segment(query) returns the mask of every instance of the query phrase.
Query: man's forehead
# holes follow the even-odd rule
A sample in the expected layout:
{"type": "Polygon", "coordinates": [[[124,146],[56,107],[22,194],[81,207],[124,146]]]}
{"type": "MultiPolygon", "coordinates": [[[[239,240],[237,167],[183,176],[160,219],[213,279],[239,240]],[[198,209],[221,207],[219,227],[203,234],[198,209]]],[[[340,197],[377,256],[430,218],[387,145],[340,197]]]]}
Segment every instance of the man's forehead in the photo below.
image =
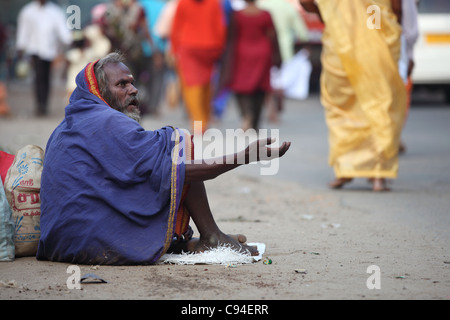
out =
{"type": "Polygon", "coordinates": [[[133,76],[130,71],[128,67],[124,64],[120,62],[118,63],[109,63],[104,66],[104,69],[107,76],[109,80],[113,82],[123,78],[133,78],[133,76]]]}

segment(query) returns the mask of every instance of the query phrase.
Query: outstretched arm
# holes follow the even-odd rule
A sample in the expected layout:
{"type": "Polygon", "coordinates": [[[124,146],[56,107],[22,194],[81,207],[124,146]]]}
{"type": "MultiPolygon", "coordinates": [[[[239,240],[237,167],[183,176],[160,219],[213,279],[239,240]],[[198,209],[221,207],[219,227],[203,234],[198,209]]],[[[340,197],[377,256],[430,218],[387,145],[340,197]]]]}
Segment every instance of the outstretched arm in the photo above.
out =
{"type": "Polygon", "coordinates": [[[215,159],[209,159],[206,163],[203,159],[202,163],[194,163],[194,161],[186,163],[185,176],[185,183],[189,183],[195,181],[204,181],[213,179],[222,174],[238,167],[244,164],[248,164],[252,162],[257,162],[267,160],[272,160],[283,156],[287,152],[290,147],[291,142],[285,142],[279,147],[267,147],[275,141],[271,138],[268,138],[255,141],[247,146],[244,150],[234,154],[228,155],[215,159]]]}

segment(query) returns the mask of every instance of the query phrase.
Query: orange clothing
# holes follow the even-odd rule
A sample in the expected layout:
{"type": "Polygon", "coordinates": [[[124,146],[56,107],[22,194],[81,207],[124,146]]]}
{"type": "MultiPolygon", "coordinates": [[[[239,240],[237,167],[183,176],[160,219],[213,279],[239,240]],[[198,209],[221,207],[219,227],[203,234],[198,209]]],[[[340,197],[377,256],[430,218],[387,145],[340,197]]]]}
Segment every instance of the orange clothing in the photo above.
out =
{"type": "Polygon", "coordinates": [[[208,129],[211,117],[211,108],[212,90],[211,85],[200,85],[188,86],[182,83],[182,92],[185,105],[192,123],[191,124],[192,128],[190,129],[194,130],[194,121],[201,121],[202,125],[202,134],[208,129]]]}
{"type": "Polygon", "coordinates": [[[220,0],[180,0],[173,21],[170,38],[173,53],[175,57],[177,65],[177,70],[180,77],[184,101],[190,117],[192,124],[196,121],[202,121],[203,131],[208,128],[211,115],[211,78],[215,65],[222,55],[225,47],[227,30],[224,12],[220,0]]]}
{"type": "Polygon", "coordinates": [[[183,46],[191,48],[204,49],[223,49],[225,44],[226,36],[226,25],[225,16],[219,0],[180,0],[174,17],[170,39],[173,52],[177,54],[179,47],[183,46]]]}
{"type": "Polygon", "coordinates": [[[2,82],[0,82],[0,116],[7,115],[9,115],[10,111],[9,106],[7,100],[7,92],[6,85],[2,82]]]}

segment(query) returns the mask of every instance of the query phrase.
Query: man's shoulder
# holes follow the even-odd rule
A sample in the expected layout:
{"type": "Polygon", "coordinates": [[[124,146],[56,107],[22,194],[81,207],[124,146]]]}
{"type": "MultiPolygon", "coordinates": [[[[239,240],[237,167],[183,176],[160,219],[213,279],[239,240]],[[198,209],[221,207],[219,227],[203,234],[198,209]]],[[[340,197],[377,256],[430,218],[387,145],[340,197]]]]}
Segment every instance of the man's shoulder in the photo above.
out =
{"type": "Polygon", "coordinates": [[[48,6],[47,9],[53,14],[57,14],[59,15],[64,14],[64,11],[62,7],[52,2],[47,2],[46,6],[47,5],[48,6]]]}
{"type": "Polygon", "coordinates": [[[112,134],[120,134],[121,131],[130,129],[131,128],[140,127],[139,123],[131,119],[124,114],[106,105],[95,103],[89,100],[80,100],[77,104],[70,104],[66,109],[68,114],[75,122],[79,122],[85,128],[88,124],[96,130],[109,128],[112,134]]]}
{"type": "Polygon", "coordinates": [[[33,14],[38,8],[37,2],[33,1],[27,4],[22,7],[19,14],[33,14]]]}

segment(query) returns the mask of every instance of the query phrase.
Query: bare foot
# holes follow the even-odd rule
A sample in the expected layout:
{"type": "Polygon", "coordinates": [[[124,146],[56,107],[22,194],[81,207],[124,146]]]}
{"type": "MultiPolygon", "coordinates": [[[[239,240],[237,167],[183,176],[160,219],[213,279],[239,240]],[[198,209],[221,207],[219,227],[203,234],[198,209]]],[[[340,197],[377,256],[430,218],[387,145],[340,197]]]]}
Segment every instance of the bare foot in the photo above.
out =
{"type": "Polygon", "coordinates": [[[329,183],[329,187],[335,189],[339,189],[343,187],[346,184],[352,181],[354,179],[352,178],[336,178],[335,180],[329,183]]]}
{"type": "Polygon", "coordinates": [[[234,235],[230,235],[222,234],[220,235],[209,239],[195,238],[192,239],[186,243],[186,250],[189,252],[201,252],[218,247],[220,245],[227,245],[239,252],[244,253],[249,253],[253,256],[258,255],[258,251],[256,247],[246,245],[245,243],[247,239],[244,235],[240,234],[234,235]]]}
{"type": "Polygon", "coordinates": [[[235,235],[229,234],[230,237],[242,244],[245,244],[247,240],[246,236],[242,234],[233,234],[235,235]]]}
{"type": "Polygon", "coordinates": [[[383,178],[373,178],[372,180],[371,178],[372,186],[372,190],[376,192],[384,191],[388,191],[391,190],[387,187],[386,182],[387,181],[383,178]]]}

